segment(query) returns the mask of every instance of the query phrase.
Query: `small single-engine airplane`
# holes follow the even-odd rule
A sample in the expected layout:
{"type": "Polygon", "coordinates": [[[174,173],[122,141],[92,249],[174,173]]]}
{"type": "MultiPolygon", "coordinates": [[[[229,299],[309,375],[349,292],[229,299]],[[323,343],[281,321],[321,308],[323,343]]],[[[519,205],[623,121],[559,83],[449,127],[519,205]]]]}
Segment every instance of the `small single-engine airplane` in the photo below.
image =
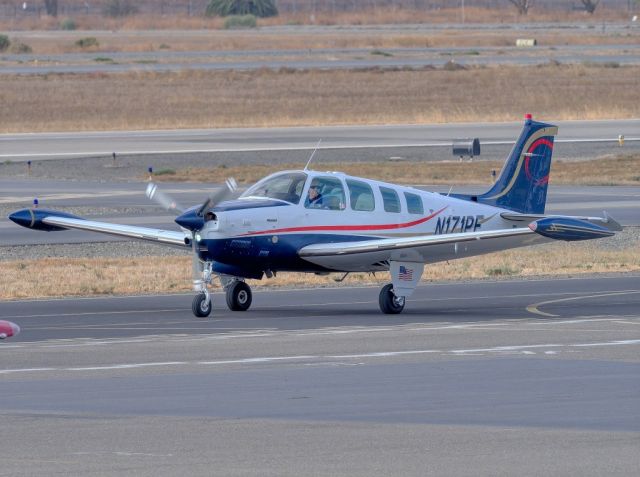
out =
{"type": "Polygon", "coordinates": [[[252,303],[251,289],[244,279],[272,278],[279,270],[323,274],[334,273],[390,271],[391,282],[383,287],[379,296],[379,308],[386,314],[400,313],[419,282],[426,263],[434,263],[557,240],[569,241],[594,239],[613,235],[622,227],[605,213],[603,218],[544,215],[554,138],[558,127],[535,121],[527,114],[524,126],[496,182],[486,193],[479,195],[444,195],[338,173],[303,170],[278,172],[259,181],[234,200],[223,200],[236,186],[232,179],[200,205],[183,209],[151,182],[147,188],[147,197],[180,214],[175,220],[182,232],[92,221],[63,212],[36,208],[17,211],[10,215],[11,221],[28,228],[49,231],[76,229],[98,232],[192,249],[195,296],[191,308],[196,317],[206,317],[211,313],[212,301],[207,287],[216,275],[226,291],[227,306],[234,311],[246,311],[252,303]]]}

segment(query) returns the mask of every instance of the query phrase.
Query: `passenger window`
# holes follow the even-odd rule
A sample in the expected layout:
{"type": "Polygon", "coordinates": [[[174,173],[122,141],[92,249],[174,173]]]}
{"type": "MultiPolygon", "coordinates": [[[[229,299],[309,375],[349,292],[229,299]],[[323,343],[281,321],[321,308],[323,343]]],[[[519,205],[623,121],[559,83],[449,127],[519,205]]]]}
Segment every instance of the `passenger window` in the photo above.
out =
{"type": "Polygon", "coordinates": [[[330,210],[344,210],[346,206],[346,202],[344,190],[342,183],[339,179],[328,177],[316,177],[311,181],[305,202],[305,207],[310,208],[330,210]]]}
{"type": "Polygon", "coordinates": [[[380,187],[380,191],[382,196],[384,207],[385,212],[390,212],[399,213],[400,211],[400,203],[398,195],[395,190],[388,188],[384,187],[380,187]]]}
{"type": "Polygon", "coordinates": [[[372,189],[367,183],[351,180],[346,180],[350,196],[350,205],[353,211],[373,211],[375,207],[375,203],[372,189]]]}
{"type": "Polygon", "coordinates": [[[423,204],[420,196],[416,194],[406,192],[404,193],[407,203],[407,209],[410,214],[424,214],[423,204]]]}

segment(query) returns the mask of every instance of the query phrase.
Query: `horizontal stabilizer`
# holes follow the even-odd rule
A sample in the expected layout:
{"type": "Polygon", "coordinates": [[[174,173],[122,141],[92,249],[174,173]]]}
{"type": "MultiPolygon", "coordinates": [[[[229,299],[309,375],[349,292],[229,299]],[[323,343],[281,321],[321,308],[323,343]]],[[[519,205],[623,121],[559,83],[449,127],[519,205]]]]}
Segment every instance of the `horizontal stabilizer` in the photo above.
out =
{"type": "Polygon", "coordinates": [[[548,217],[532,222],[528,227],[533,231],[543,236],[557,240],[570,241],[577,241],[601,238],[615,235],[615,232],[599,225],[594,224],[588,221],[575,218],[563,217],[548,217]]]}
{"type": "Polygon", "coordinates": [[[614,232],[622,231],[623,227],[614,219],[605,212],[603,217],[573,216],[552,215],[536,214],[521,214],[508,212],[504,212],[500,214],[503,219],[518,222],[529,223],[544,219],[569,219],[582,221],[599,226],[614,232]]]}

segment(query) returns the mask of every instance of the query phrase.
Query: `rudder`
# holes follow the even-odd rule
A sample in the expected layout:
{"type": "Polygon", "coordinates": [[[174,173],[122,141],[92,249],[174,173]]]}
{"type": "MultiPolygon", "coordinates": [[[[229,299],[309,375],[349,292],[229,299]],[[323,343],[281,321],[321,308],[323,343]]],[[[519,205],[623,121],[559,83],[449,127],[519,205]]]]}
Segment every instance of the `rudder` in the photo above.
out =
{"type": "Polygon", "coordinates": [[[489,191],[477,197],[477,202],[513,210],[521,213],[538,214],[543,214],[545,209],[554,140],[558,130],[557,126],[534,121],[529,114],[525,116],[524,127],[509,156],[496,182],[489,191]]]}

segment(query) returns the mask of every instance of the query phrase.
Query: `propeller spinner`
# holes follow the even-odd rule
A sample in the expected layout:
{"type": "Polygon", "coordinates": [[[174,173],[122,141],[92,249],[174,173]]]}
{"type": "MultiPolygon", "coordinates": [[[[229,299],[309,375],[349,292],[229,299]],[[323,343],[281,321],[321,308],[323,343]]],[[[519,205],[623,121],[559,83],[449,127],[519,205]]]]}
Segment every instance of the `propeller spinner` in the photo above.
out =
{"type": "Polygon", "coordinates": [[[218,203],[222,201],[237,189],[237,181],[233,178],[226,178],[224,186],[210,194],[201,206],[192,207],[185,210],[168,194],[161,191],[155,183],[149,183],[146,190],[146,194],[149,199],[153,200],[169,211],[176,212],[180,214],[174,221],[183,228],[191,231],[191,237],[190,242],[192,249],[192,269],[194,289],[203,292],[207,298],[206,302],[209,302],[206,284],[210,282],[211,278],[210,267],[205,269],[205,264],[200,257],[199,232],[204,225],[204,214],[218,203]]]}

